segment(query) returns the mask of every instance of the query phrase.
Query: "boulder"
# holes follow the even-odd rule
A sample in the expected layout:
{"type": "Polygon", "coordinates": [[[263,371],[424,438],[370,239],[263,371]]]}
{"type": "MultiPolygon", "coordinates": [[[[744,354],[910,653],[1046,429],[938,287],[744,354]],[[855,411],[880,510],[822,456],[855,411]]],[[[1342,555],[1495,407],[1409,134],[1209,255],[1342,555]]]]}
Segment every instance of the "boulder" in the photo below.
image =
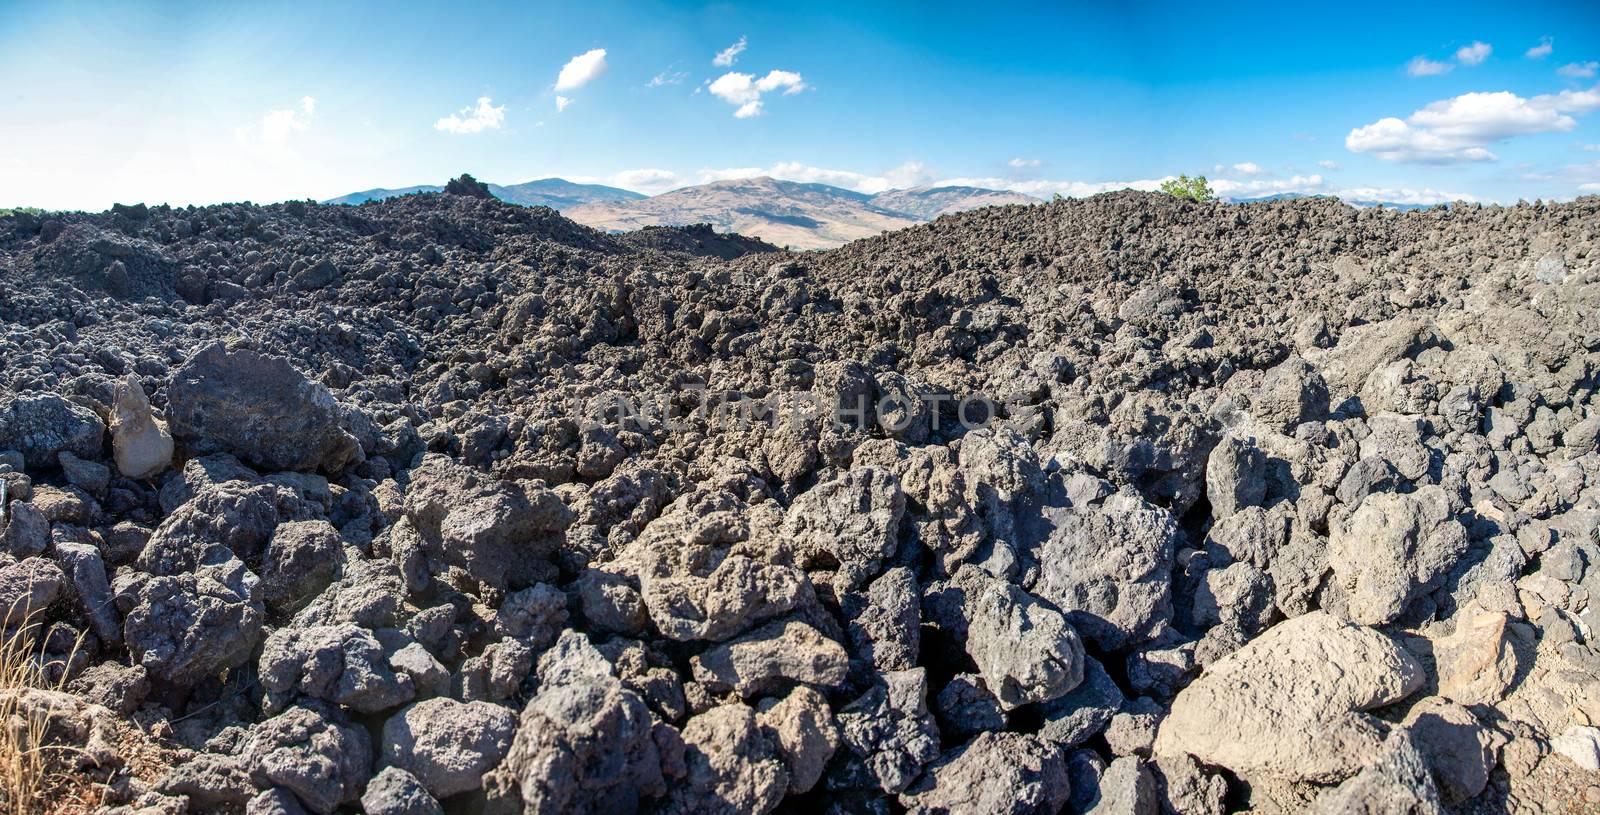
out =
{"type": "Polygon", "coordinates": [[[1170,513],[1145,501],[1136,493],[1125,489],[1093,508],[1050,508],[1044,512],[1049,528],[1034,558],[1040,565],[1039,576],[1030,591],[1065,613],[1072,628],[1103,650],[1117,650],[1146,641],[1160,623],[1171,617],[1170,570],[1183,534],[1170,513]]]}
{"type": "Polygon", "coordinates": [[[381,757],[385,765],[395,766],[412,773],[435,798],[441,799],[480,788],[485,775],[505,757],[511,745],[517,722],[513,712],[501,706],[486,702],[462,702],[446,698],[435,698],[416,703],[389,718],[382,728],[381,757]]]}
{"type": "Polygon", "coordinates": [[[422,547],[435,575],[454,565],[476,579],[500,588],[521,589],[556,576],[549,559],[563,540],[562,533],[575,517],[558,495],[538,481],[495,479],[437,454],[429,454],[412,473],[412,481],[406,495],[405,512],[413,528],[421,535],[422,547]]]}
{"type": "Polygon", "coordinates": [[[287,789],[311,812],[328,815],[341,806],[355,804],[371,774],[372,758],[371,742],[364,728],[349,723],[320,707],[297,706],[252,727],[240,751],[241,762],[259,787],[275,786],[287,789]]]}
{"type": "Polygon", "coordinates": [[[873,467],[861,467],[847,472],[838,478],[815,486],[795,499],[785,517],[782,533],[787,544],[793,547],[798,561],[805,569],[834,569],[840,594],[856,589],[876,574],[896,552],[899,524],[905,502],[898,480],[887,471],[873,467]]]}
{"type": "Polygon", "coordinates": [[[799,794],[809,791],[818,781],[840,743],[839,729],[826,698],[814,689],[802,686],[796,688],[781,700],[765,699],[758,707],[757,721],[777,749],[788,773],[790,793],[799,794]]]}
{"type": "Polygon", "coordinates": [[[383,769],[368,782],[360,800],[361,810],[368,815],[444,815],[444,811],[439,803],[413,775],[402,769],[390,766],[383,769]]]}
{"type": "Polygon", "coordinates": [[[691,660],[695,679],[714,692],[732,690],[746,699],[794,684],[807,684],[831,690],[842,685],[848,672],[848,656],[843,647],[804,622],[790,620],[772,623],[708,650],[691,660]]]}
{"type": "Polygon", "coordinates": [[[917,778],[923,767],[938,758],[940,745],[937,727],[927,708],[927,677],[921,667],[882,674],[877,682],[861,696],[844,707],[836,716],[841,728],[842,745],[828,782],[829,788],[871,790],[897,795],[917,778]]]}
{"type": "Polygon", "coordinates": [[[284,359],[245,349],[230,350],[218,342],[200,350],[173,374],[168,390],[168,418],[173,436],[192,454],[228,452],[265,469],[338,472],[361,457],[361,447],[355,438],[344,429],[339,406],[325,386],[309,380],[284,359]]]}
{"type": "Polygon", "coordinates": [[[521,721],[505,758],[483,779],[491,813],[525,812],[531,815],[555,815],[568,812],[636,812],[643,797],[661,796],[666,790],[652,716],[642,699],[610,677],[593,677],[542,688],[522,710],[521,721]]]}
{"type": "Polygon", "coordinates": [[[1377,757],[1383,741],[1383,728],[1364,711],[1400,700],[1421,687],[1425,678],[1421,667],[1408,653],[1378,631],[1343,621],[1324,612],[1312,612],[1274,626],[1238,650],[1217,661],[1175,698],[1169,714],[1161,724],[1154,749],[1157,754],[1188,754],[1206,764],[1226,768],[1245,778],[1256,775],[1326,784],[1343,780],[1377,757]]]}
{"type": "Polygon", "coordinates": [[[1408,730],[1397,729],[1384,740],[1368,765],[1337,787],[1323,793],[1317,799],[1312,810],[1319,815],[1346,815],[1350,813],[1405,813],[1409,815],[1442,815],[1445,811],[1425,761],[1408,730]]]}
{"type": "Polygon", "coordinates": [[[715,707],[689,720],[682,734],[687,775],[681,782],[670,785],[659,811],[674,815],[758,815],[771,812],[782,800],[790,786],[790,779],[779,749],[759,726],[753,710],[742,704],[734,703],[715,707]]]}
{"type": "Polygon", "coordinates": [[[13,450],[22,453],[27,468],[42,470],[57,467],[59,453],[68,452],[80,458],[93,460],[101,457],[105,428],[103,422],[93,411],[53,393],[28,393],[9,398],[0,409],[0,450],[13,450]]]}
{"type": "Polygon", "coordinates": [[[389,664],[382,646],[372,632],[352,624],[334,626],[292,627],[277,630],[267,638],[259,659],[258,672],[262,688],[270,696],[285,699],[297,694],[333,703],[361,713],[372,714],[395,708],[415,697],[415,689],[410,675],[395,672],[389,664]]]}
{"type": "Polygon", "coordinates": [[[119,472],[125,477],[136,480],[150,478],[166,470],[171,464],[174,451],[174,441],[164,421],[156,417],[142,386],[135,375],[130,374],[116,384],[114,391],[111,426],[114,458],[119,472]]]}
{"type": "Polygon", "coordinates": [[[919,781],[899,796],[909,813],[925,814],[964,812],[1018,815],[1053,815],[1062,809],[1070,794],[1070,786],[1061,747],[1031,735],[985,732],[966,744],[951,751],[930,766],[919,781]]]}
{"type": "Polygon", "coordinates": [[[1405,610],[1416,595],[1435,586],[1469,549],[1465,528],[1450,515],[1449,500],[1438,486],[1426,486],[1410,494],[1377,493],[1367,496],[1345,523],[1335,525],[1329,536],[1328,556],[1334,582],[1347,596],[1346,612],[1351,621],[1372,626],[1395,621],[1405,610]]]}

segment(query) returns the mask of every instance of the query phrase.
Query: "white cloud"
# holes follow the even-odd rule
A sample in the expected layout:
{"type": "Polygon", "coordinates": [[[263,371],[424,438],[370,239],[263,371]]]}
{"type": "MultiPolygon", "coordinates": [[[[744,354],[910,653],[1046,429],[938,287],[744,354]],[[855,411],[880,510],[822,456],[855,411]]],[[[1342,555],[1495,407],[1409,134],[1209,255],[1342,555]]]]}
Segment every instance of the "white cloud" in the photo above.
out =
{"type": "Polygon", "coordinates": [[[1600,62],[1589,61],[1581,63],[1570,63],[1562,66],[1556,71],[1561,76],[1574,79],[1593,78],[1600,70],[1600,62]]]}
{"type": "Polygon", "coordinates": [[[1474,196],[1462,193],[1443,192],[1429,188],[1418,189],[1404,188],[1359,187],[1335,190],[1333,194],[1346,201],[1378,201],[1389,203],[1420,205],[1428,205],[1453,202],[1458,200],[1472,202],[1479,200],[1474,196]]]}
{"type": "Polygon", "coordinates": [[[1259,165],[1252,162],[1243,162],[1231,165],[1231,170],[1235,173],[1242,175],[1259,175],[1267,172],[1264,168],[1259,165]]]}
{"type": "Polygon", "coordinates": [[[669,70],[655,75],[646,85],[646,87],[655,88],[670,85],[677,85],[682,83],[689,75],[685,72],[678,72],[669,70]]]}
{"type": "Polygon", "coordinates": [[[269,111],[262,116],[258,124],[235,129],[236,140],[243,145],[259,145],[271,148],[282,148],[292,135],[309,129],[316,110],[315,97],[303,96],[296,107],[269,111]]]}
{"type": "Polygon", "coordinates": [[[1583,91],[1569,91],[1526,98],[1504,91],[1488,93],[1476,92],[1430,103],[1404,120],[1391,116],[1352,130],[1346,137],[1346,148],[1353,152],[1369,152],[1386,161],[1444,164],[1497,160],[1487,146],[1518,135],[1571,131],[1577,124],[1570,114],[1585,114],[1600,106],[1600,88],[1583,91]]]}
{"type": "Polygon", "coordinates": [[[1600,183],[1587,183],[1579,185],[1578,189],[1583,192],[1590,193],[1600,193],[1600,183]]]}
{"type": "Polygon", "coordinates": [[[568,91],[575,90],[604,74],[607,70],[606,49],[593,49],[570,59],[561,70],[554,86],[555,91],[568,91]]]}
{"type": "Polygon", "coordinates": [[[490,97],[484,96],[478,98],[475,106],[464,108],[457,113],[441,118],[435,122],[434,128],[439,131],[460,134],[473,134],[488,130],[500,128],[504,121],[505,105],[494,106],[490,97]]]}
{"type": "Polygon", "coordinates": [[[876,175],[817,167],[797,162],[780,162],[768,167],[755,167],[703,169],[698,174],[700,183],[766,177],[801,183],[822,183],[868,194],[874,194],[893,189],[902,189],[929,183],[934,177],[924,164],[914,161],[909,161],[876,175]]]}
{"type": "Polygon", "coordinates": [[[1010,159],[1007,164],[1013,168],[1020,169],[1038,168],[1044,163],[1038,159],[1027,159],[1018,157],[1010,159]]]}
{"type": "Polygon", "coordinates": [[[1299,193],[1306,194],[1323,190],[1324,180],[1320,173],[1307,176],[1295,176],[1285,179],[1257,179],[1246,181],[1239,181],[1227,179],[1219,179],[1208,182],[1213,190],[1220,196],[1234,198],[1244,198],[1285,193],[1299,193]]]}
{"type": "Polygon", "coordinates": [[[669,170],[649,168],[620,171],[606,179],[610,185],[645,193],[654,194],[683,186],[683,179],[675,173],[669,170]]]}
{"type": "Polygon", "coordinates": [[[1492,46],[1480,41],[1475,41],[1469,45],[1464,46],[1455,52],[1455,58],[1464,65],[1475,66],[1483,63],[1492,53],[1492,46]]]}
{"type": "Polygon", "coordinates": [[[1453,66],[1447,63],[1431,60],[1421,56],[1416,56],[1406,64],[1406,71],[1409,76],[1418,77],[1441,75],[1452,70],[1453,66]]]}
{"type": "Polygon", "coordinates": [[[1148,191],[1156,190],[1164,179],[1145,179],[1126,181],[1093,182],[1052,180],[1020,180],[992,177],[959,177],[943,179],[934,182],[934,186],[969,186],[992,189],[1013,191],[1043,199],[1048,199],[1057,194],[1067,197],[1086,197],[1101,193],[1129,189],[1148,191]]]}
{"type": "Polygon", "coordinates": [[[1551,37],[1543,37],[1539,44],[1528,49],[1524,54],[1525,58],[1532,59],[1541,59],[1551,54],[1553,50],[1553,43],[1551,37]]]}
{"type": "Polygon", "coordinates": [[[1330,171],[1335,171],[1339,170],[1341,166],[1338,162],[1330,160],[1323,160],[1318,162],[1318,166],[1330,171]]]}
{"type": "Polygon", "coordinates": [[[799,73],[782,70],[772,70],[765,76],[758,79],[752,74],[737,72],[728,72],[711,82],[706,88],[713,94],[731,104],[738,106],[734,114],[735,118],[748,118],[760,115],[764,112],[762,94],[782,89],[783,95],[791,95],[807,89],[799,73]]]}
{"type": "Polygon", "coordinates": [[[730,67],[736,62],[737,58],[747,47],[747,37],[741,36],[739,40],[716,54],[712,60],[712,64],[719,67],[730,67]]]}
{"type": "Polygon", "coordinates": [[[559,95],[555,95],[555,100],[556,108],[558,113],[562,112],[570,105],[573,100],[571,98],[559,95]]]}

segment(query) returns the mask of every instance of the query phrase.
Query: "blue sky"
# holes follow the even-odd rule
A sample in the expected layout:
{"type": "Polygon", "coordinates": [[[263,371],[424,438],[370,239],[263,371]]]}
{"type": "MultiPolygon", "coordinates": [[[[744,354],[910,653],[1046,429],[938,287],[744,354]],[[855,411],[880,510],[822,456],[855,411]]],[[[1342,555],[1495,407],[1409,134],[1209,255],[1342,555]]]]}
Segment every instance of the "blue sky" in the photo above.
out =
{"type": "Polygon", "coordinates": [[[1044,196],[1148,185],[1173,173],[1204,173],[1226,195],[1321,192],[1409,201],[1568,198],[1600,190],[1600,3],[1501,4],[1122,3],[1102,6],[989,3],[436,3],[113,3],[0,1],[0,204],[99,209],[115,201],[189,203],[329,197],[370,187],[436,183],[463,170],[501,184],[554,175],[654,192],[707,180],[763,174],[866,190],[951,181],[1006,187],[1044,196]]]}

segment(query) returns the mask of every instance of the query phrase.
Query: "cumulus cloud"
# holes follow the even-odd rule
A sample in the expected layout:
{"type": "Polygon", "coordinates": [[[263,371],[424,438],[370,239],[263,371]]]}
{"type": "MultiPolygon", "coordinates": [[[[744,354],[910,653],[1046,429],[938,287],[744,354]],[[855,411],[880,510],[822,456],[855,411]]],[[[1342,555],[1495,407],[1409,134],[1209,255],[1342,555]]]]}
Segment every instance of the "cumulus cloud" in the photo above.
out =
{"type": "Polygon", "coordinates": [[[741,36],[739,40],[716,54],[712,60],[712,64],[719,67],[730,67],[735,64],[737,58],[747,47],[747,37],[741,36]]]}
{"type": "Polygon", "coordinates": [[[727,72],[706,86],[712,94],[737,107],[734,118],[748,118],[761,115],[764,111],[762,96],[767,93],[781,90],[784,95],[791,95],[807,89],[799,73],[783,70],[773,70],[759,79],[755,75],[738,72],[727,72]]]}
{"type": "Polygon", "coordinates": [[[1318,166],[1330,171],[1335,171],[1339,170],[1341,166],[1338,162],[1330,160],[1323,160],[1318,162],[1318,166]]]}
{"type": "Polygon", "coordinates": [[[570,59],[562,68],[554,86],[555,91],[571,91],[579,88],[604,74],[607,70],[606,49],[593,49],[570,59]]]}
{"type": "Polygon", "coordinates": [[[1452,70],[1453,66],[1447,63],[1431,60],[1421,56],[1416,56],[1406,64],[1406,71],[1409,76],[1420,77],[1441,75],[1452,70]]]}
{"type": "Polygon", "coordinates": [[[1592,61],[1578,63],[1576,62],[1564,65],[1557,69],[1558,74],[1567,78],[1578,79],[1595,77],[1600,71],[1600,62],[1592,61]]]}
{"type": "Polygon", "coordinates": [[[1335,190],[1331,193],[1348,202],[1376,201],[1390,203],[1417,205],[1429,205],[1461,201],[1474,202],[1480,199],[1468,194],[1438,191],[1431,188],[1414,189],[1410,188],[1358,187],[1335,190]]]}
{"type": "Polygon", "coordinates": [[[490,97],[483,96],[478,98],[475,106],[464,108],[457,113],[438,119],[434,126],[437,131],[459,134],[473,134],[488,130],[500,128],[504,121],[505,105],[494,106],[490,97]]]}
{"type": "Polygon", "coordinates": [[[1553,42],[1551,37],[1543,37],[1539,44],[1528,49],[1525,52],[1524,57],[1530,59],[1541,59],[1551,54],[1553,50],[1553,42]]]}
{"type": "Polygon", "coordinates": [[[871,174],[818,167],[798,162],[780,162],[768,167],[748,167],[713,169],[703,169],[698,173],[700,183],[766,177],[801,183],[822,183],[868,194],[923,185],[935,178],[924,164],[914,161],[908,161],[898,166],[877,174],[871,174]]]}
{"type": "Polygon", "coordinates": [[[1038,159],[1028,159],[1019,157],[1010,159],[1007,163],[1010,167],[1018,169],[1027,169],[1042,167],[1043,162],[1038,159]]]}
{"type": "Polygon", "coordinates": [[[610,185],[645,193],[654,194],[683,186],[683,179],[673,171],[653,168],[641,168],[618,172],[606,180],[610,185]]]}
{"type": "Polygon", "coordinates": [[[1446,164],[1497,160],[1497,156],[1487,147],[1518,135],[1571,131],[1576,125],[1573,115],[1587,113],[1600,106],[1600,87],[1584,91],[1568,91],[1525,98],[1506,91],[1487,93],[1475,92],[1432,103],[1412,113],[1408,118],[1387,117],[1353,130],[1346,137],[1346,147],[1352,152],[1367,152],[1387,161],[1433,164],[1446,164]]]}
{"type": "Polygon", "coordinates": [[[1218,165],[1210,169],[1219,173],[1231,173],[1242,176],[1257,176],[1266,175],[1267,169],[1255,162],[1238,162],[1237,165],[1218,165]]]}
{"type": "Polygon", "coordinates": [[[1475,66],[1483,63],[1492,53],[1492,46],[1480,41],[1475,41],[1469,45],[1464,46],[1455,52],[1455,58],[1464,65],[1475,66]]]}
{"type": "Polygon", "coordinates": [[[1296,193],[1307,194],[1324,190],[1324,178],[1319,173],[1307,176],[1297,175],[1289,178],[1277,179],[1255,179],[1244,181],[1221,179],[1211,181],[1210,185],[1218,196],[1233,198],[1246,198],[1285,193],[1296,193]]]}
{"type": "Polygon", "coordinates": [[[316,98],[304,95],[295,107],[267,111],[256,124],[235,129],[236,140],[243,145],[259,145],[271,148],[283,147],[295,133],[306,131],[311,125],[316,109],[316,98]]]}

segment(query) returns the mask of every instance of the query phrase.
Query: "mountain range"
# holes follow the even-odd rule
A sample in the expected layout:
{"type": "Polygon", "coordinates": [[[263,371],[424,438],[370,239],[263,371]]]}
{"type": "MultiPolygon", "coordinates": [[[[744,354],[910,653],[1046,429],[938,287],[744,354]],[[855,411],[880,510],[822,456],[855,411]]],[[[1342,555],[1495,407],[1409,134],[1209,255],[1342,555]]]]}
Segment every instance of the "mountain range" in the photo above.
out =
{"type": "MultiPolygon", "coordinates": [[[[823,249],[933,220],[939,216],[987,206],[1040,203],[1040,199],[1014,192],[963,186],[924,186],[867,194],[825,184],[796,182],[764,177],[720,181],[680,188],[653,196],[606,185],[578,183],[558,178],[545,178],[512,185],[487,184],[491,193],[504,201],[527,206],[547,206],[580,223],[607,231],[632,231],[648,226],[680,226],[705,223],[722,232],[733,232],[791,249],[823,249]]],[[[322,203],[352,205],[402,195],[443,190],[435,184],[395,188],[379,188],[348,194],[322,203]]],[[[1257,197],[1227,199],[1234,204],[1312,197],[1296,192],[1257,197]]],[[[1383,206],[1403,210],[1426,208],[1422,205],[1362,200],[1345,201],[1355,207],[1383,206]]]]}
{"type": "MultiPolygon", "coordinates": [[[[512,185],[487,184],[491,193],[502,200],[525,206],[547,206],[560,211],[583,204],[597,202],[623,202],[645,199],[645,195],[625,189],[596,184],[582,184],[558,178],[545,178],[512,185]]],[[[357,205],[369,201],[423,192],[440,192],[444,187],[437,185],[418,185],[399,188],[378,188],[349,194],[321,202],[325,204],[357,205]]]]}
{"type": "MultiPolygon", "coordinates": [[[[713,182],[674,190],[650,197],[624,189],[595,184],[580,184],[553,177],[512,185],[487,184],[492,195],[512,203],[547,206],[580,223],[608,231],[630,231],[646,226],[677,226],[708,222],[720,231],[735,232],[794,249],[831,248],[861,238],[922,223],[947,214],[990,205],[1039,203],[1039,199],[1013,192],[958,186],[909,188],[870,195],[820,183],[804,183],[761,177],[713,182]]],[[[408,187],[370,189],[322,202],[353,205],[400,195],[443,190],[435,184],[408,187]]]]}

